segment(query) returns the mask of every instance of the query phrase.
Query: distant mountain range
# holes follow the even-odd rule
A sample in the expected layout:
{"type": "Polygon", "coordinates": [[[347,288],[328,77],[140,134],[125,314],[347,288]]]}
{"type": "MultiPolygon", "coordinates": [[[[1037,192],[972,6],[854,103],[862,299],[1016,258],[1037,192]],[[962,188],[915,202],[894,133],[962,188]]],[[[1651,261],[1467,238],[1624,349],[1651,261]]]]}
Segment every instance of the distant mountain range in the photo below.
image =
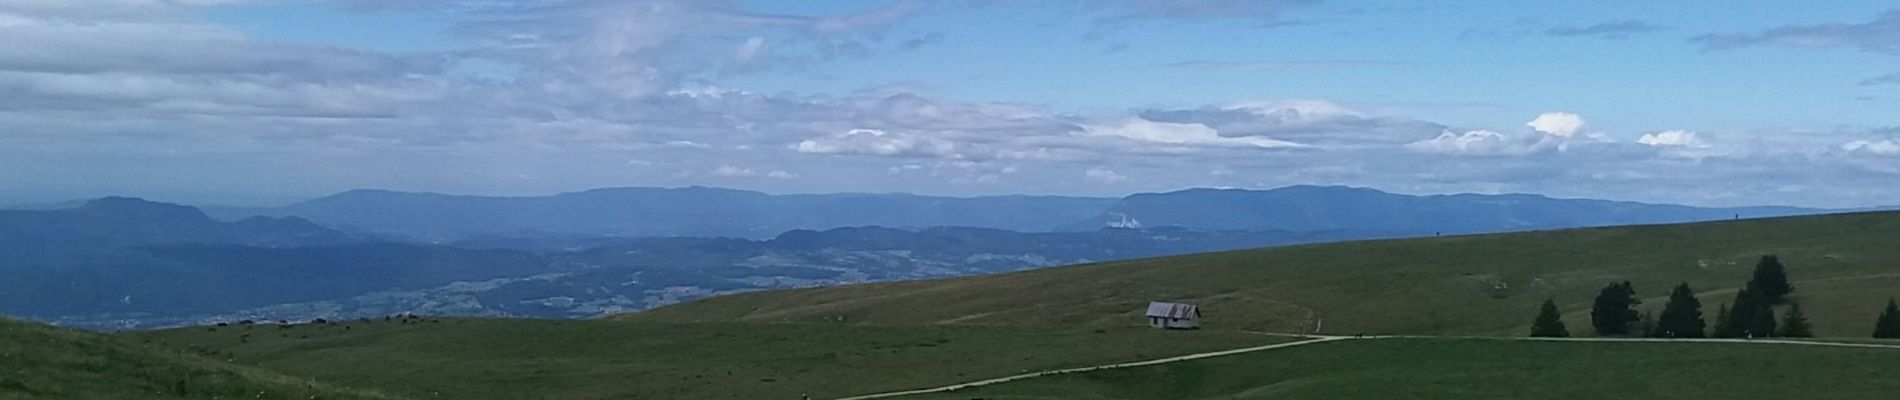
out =
{"type": "Polygon", "coordinates": [[[191,207],[124,198],[104,198],[69,209],[29,211],[0,211],[0,277],[0,314],[52,320],[78,315],[106,315],[118,320],[218,312],[283,303],[346,297],[378,289],[431,287],[459,281],[534,274],[547,265],[538,254],[514,251],[486,251],[386,242],[325,228],[301,219],[257,217],[222,223],[191,207]]]}
{"type": "Polygon", "coordinates": [[[273,209],[210,209],[214,216],[230,220],[255,216],[295,216],[342,229],[442,243],[491,239],[635,237],[724,237],[764,239],[789,231],[866,226],[913,228],[948,226],[1000,229],[1024,232],[1091,231],[1111,226],[1176,227],[1200,230],[1290,231],[1295,232],[1345,231],[1470,233],[1617,225],[1666,223],[1827,213],[1833,210],[1789,207],[1710,208],[1611,201],[1560,199],[1524,194],[1485,195],[1469,194],[1420,196],[1389,193],[1371,189],[1329,186],[1295,186],[1269,190],[1201,189],[1131,195],[1122,199],[1072,197],[1020,196],[959,198],[895,194],[842,194],[776,195],[720,188],[613,188],[540,197],[492,197],[358,190],[273,209]]]}
{"type": "Polygon", "coordinates": [[[771,195],[752,191],[698,187],[680,188],[612,188],[540,197],[485,197],[365,190],[351,191],[274,209],[211,209],[222,218],[230,219],[254,216],[296,216],[339,228],[396,235],[427,241],[449,241],[475,238],[568,236],[577,237],[702,237],[769,238],[790,230],[870,226],[917,228],[941,226],[979,227],[1023,231],[1050,231],[1099,214],[1116,199],[1042,196],[1012,196],[961,198],[892,194],[771,195]]]}
{"type": "Polygon", "coordinates": [[[355,190],[282,208],[211,210],[118,197],[0,212],[0,313],[85,327],[116,328],[187,324],[218,320],[372,316],[408,312],[451,315],[582,317],[646,308],[735,292],[984,274],[1060,265],[1307,243],[1461,233],[1656,223],[1820,213],[1830,210],[1775,207],[1709,208],[1511,195],[1409,196],[1355,188],[1301,186],[1262,191],[1198,189],[1114,199],[1024,196],[953,198],[890,194],[783,195],[711,188],[607,189],[543,197],[504,198],[355,190]]]}
{"type": "Polygon", "coordinates": [[[412,312],[437,315],[517,316],[555,318],[579,318],[644,309],[725,294],[763,290],[831,286],[845,284],[969,276],[1073,264],[1362,238],[1364,233],[1208,232],[1177,230],[1105,230],[1090,232],[1028,233],[976,228],[931,228],[918,231],[887,228],[842,228],[824,231],[794,231],[769,240],[701,238],[652,238],[582,251],[548,254],[549,266],[542,274],[452,284],[416,290],[385,290],[349,297],[240,310],[220,315],[198,315],[177,322],[264,317],[298,319],[412,312]]]}
{"type": "Polygon", "coordinates": [[[1537,195],[1515,194],[1491,195],[1467,194],[1419,196],[1396,194],[1361,188],[1317,186],[1295,186],[1269,190],[1195,189],[1165,193],[1134,194],[1112,205],[1103,215],[1066,227],[1073,230],[1091,230],[1110,224],[1135,223],[1144,226],[1170,226],[1212,230],[1272,230],[1305,231],[1367,230],[1426,233],[1474,233],[1621,225],[1672,223],[1826,213],[1834,210],[1788,207],[1709,208],[1584,199],[1557,199],[1537,195]]]}
{"type": "Polygon", "coordinates": [[[1069,264],[1381,236],[1375,232],[1216,232],[1170,229],[1027,233],[999,229],[956,227],[909,229],[865,227],[789,231],[770,239],[662,237],[577,240],[491,237],[450,246],[396,241],[377,235],[333,230],[297,217],[249,217],[229,222],[217,221],[195,208],[128,198],[103,198],[62,209],[0,211],[0,277],[0,314],[94,328],[148,327],[243,319],[291,319],[355,317],[411,312],[452,315],[578,317],[646,308],[735,292],[867,282],[965,276],[1069,264]]]}
{"type": "Polygon", "coordinates": [[[64,246],[115,247],[178,244],[224,244],[269,247],[286,247],[361,242],[369,239],[330,229],[297,217],[278,218],[255,216],[224,222],[211,218],[197,208],[119,197],[108,197],[76,204],[70,208],[33,210],[0,210],[0,242],[0,252],[19,252],[43,250],[64,246]]]}

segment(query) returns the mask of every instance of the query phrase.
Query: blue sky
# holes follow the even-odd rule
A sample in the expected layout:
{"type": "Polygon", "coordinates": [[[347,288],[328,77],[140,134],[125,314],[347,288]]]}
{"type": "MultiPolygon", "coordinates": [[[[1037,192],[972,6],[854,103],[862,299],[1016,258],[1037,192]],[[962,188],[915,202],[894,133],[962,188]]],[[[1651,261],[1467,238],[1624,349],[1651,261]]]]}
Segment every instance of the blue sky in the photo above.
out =
{"type": "Polygon", "coordinates": [[[541,194],[606,186],[729,186],[777,192],[904,191],[955,196],[1015,193],[1109,195],[1208,186],[1355,185],[1408,193],[1513,192],[1713,205],[1768,204],[1843,206],[1899,203],[1900,145],[1900,5],[1887,1],[1785,2],[1204,0],[924,1],[413,0],[114,0],[81,8],[52,0],[0,0],[0,89],[25,96],[0,103],[0,157],[0,201],[20,203],[120,193],[199,203],[272,204],[362,187],[478,194],[541,194]]]}
{"type": "MultiPolygon", "coordinates": [[[[1639,129],[1677,124],[1723,129],[1838,124],[1900,125],[1900,113],[1882,112],[1894,104],[1860,99],[1896,93],[1894,88],[1860,86],[1859,81],[1894,71],[1892,56],[1834,49],[1777,48],[1708,52],[1691,38],[1712,33],[1755,32],[1786,25],[1861,22],[1900,5],[1881,1],[1831,2],[1824,7],[1765,1],[1745,2],[1526,1],[1522,2],[1337,1],[1292,8],[1270,19],[1143,21],[1110,28],[1086,1],[1050,1],[967,6],[937,6],[880,35],[903,40],[938,37],[937,41],[909,52],[843,60],[792,69],[718,76],[717,81],[757,92],[838,95],[886,85],[905,85],[956,100],[1037,103],[1065,110],[1198,106],[1217,99],[1306,98],[1424,108],[1484,105],[1483,111],[1431,115],[1456,125],[1491,126],[1518,122],[1518,114],[1559,108],[1608,117],[1601,126],[1639,129]],[[1554,36],[1546,31],[1632,21],[1649,24],[1658,30],[1613,38],[1606,36],[1554,36]],[[1255,68],[1181,67],[1180,63],[1195,62],[1307,64],[1255,68]]],[[[449,8],[369,11],[307,2],[209,7],[201,13],[211,20],[267,40],[404,52],[452,51],[461,45],[450,31],[457,17],[449,8]]],[[[870,11],[891,4],[887,0],[807,2],[745,1],[733,5],[743,11],[818,17],[870,11]]]]}

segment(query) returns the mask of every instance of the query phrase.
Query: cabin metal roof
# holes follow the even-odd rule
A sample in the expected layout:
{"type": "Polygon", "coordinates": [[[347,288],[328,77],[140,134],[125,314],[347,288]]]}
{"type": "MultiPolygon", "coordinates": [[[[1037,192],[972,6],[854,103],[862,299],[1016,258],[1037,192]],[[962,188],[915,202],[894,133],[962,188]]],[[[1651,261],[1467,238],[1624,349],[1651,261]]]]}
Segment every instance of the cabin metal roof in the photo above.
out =
{"type": "Polygon", "coordinates": [[[1180,319],[1193,318],[1198,316],[1198,307],[1191,304],[1160,302],[1152,302],[1147,309],[1146,314],[1147,317],[1156,317],[1180,319]]]}

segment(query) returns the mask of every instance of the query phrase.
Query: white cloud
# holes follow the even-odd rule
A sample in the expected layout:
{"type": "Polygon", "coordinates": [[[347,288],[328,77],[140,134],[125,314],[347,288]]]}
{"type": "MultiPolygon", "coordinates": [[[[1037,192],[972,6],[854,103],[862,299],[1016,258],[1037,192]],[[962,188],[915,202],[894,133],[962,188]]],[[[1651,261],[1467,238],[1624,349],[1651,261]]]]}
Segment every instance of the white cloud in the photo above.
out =
{"type": "MultiPolygon", "coordinates": [[[[1581,133],[1585,123],[1582,117],[1572,113],[1548,112],[1540,115],[1526,124],[1531,130],[1520,133],[1504,133],[1487,130],[1475,130],[1458,133],[1446,129],[1436,137],[1405,144],[1406,148],[1417,152],[1446,155],[1489,156],[1519,156],[1549,152],[1566,152],[1580,146],[1600,147],[1614,145],[1615,141],[1601,132],[1581,133]]],[[[1674,139],[1677,134],[1668,134],[1674,139]]],[[[1688,134],[1689,138],[1693,140],[1693,134],[1688,134]]]]}
{"type": "Polygon", "coordinates": [[[1885,157],[1900,157],[1900,141],[1889,139],[1872,141],[1868,140],[1861,140],[1849,142],[1840,147],[1849,153],[1856,154],[1885,157]]]}
{"type": "Polygon", "coordinates": [[[1411,149],[1426,153],[1452,155],[1519,155],[1529,153],[1530,147],[1522,140],[1491,131],[1475,130],[1460,134],[1448,131],[1435,138],[1412,143],[1405,146],[1411,149]]]}
{"type": "Polygon", "coordinates": [[[1223,137],[1214,129],[1200,123],[1170,123],[1156,122],[1141,118],[1126,118],[1118,121],[1082,126],[1087,135],[1119,137],[1162,144],[1206,146],[1276,148],[1302,147],[1300,144],[1256,136],[1240,137],[1223,137]]]}
{"type": "Polygon", "coordinates": [[[1225,108],[1231,110],[1243,110],[1260,116],[1271,117],[1284,122],[1301,122],[1306,123],[1351,118],[1370,118],[1365,113],[1334,102],[1317,100],[1290,100],[1286,101],[1249,101],[1228,103],[1225,108]]]}
{"type": "Polygon", "coordinates": [[[684,148],[707,149],[711,148],[712,146],[707,144],[689,140],[675,140],[663,143],[667,146],[684,148]]]}
{"type": "Polygon", "coordinates": [[[735,50],[734,57],[741,61],[753,61],[759,59],[766,51],[766,39],[755,36],[748,39],[735,50]]]}
{"type": "Polygon", "coordinates": [[[1382,146],[1407,143],[1430,137],[1446,128],[1437,124],[1405,118],[1375,116],[1337,103],[1311,100],[1289,101],[1246,101],[1188,110],[1152,110],[1140,112],[1138,116],[1149,121],[1183,124],[1199,123],[1214,129],[1222,137],[1269,137],[1276,140],[1329,149],[1382,146]]]}
{"type": "Polygon", "coordinates": [[[790,179],[798,177],[798,175],[790,172],[779,170],[774,170],[762,172],[750,168],[746,168],[729,165],[722,165],[712,170],[710,173],[715,176],[722,177],[764,177],[778,179],[790,179]]]}
{"type": "Polygon", "coordinates": [[[1538,132],[1555,136],[1569,138],[1581,131],[1585,124],[1584,118],[1576,114],[1561,112],[1548,112],[1540,115],[1526,125],[1538,132]]]}
{"type": "Polygon", "coordinates": [[[1673,147],[1704,148],[1709,146],[1700,140],[1695,132],[1680,130],[1670,130],[1661,132],[1645,134],[1638,139],[1637,143],[1645,145],[1663,147],[1673,147]]]}
{"type": "Polygon", "coordinates": [[[923,169],[923,165],[911,164],[904,164],[906,165],[892,166],[886,169],[887,174],[894,175],[900,174],[909,171],[913,171],[923,169]]]}
{"type": "Polygon", "coordinates": [[[957,145],[950,141],[920,134],[900,132],[891,132],[875,129],[852,129],[847,131],[801,141],[792,148],[800,153],[823,154],[855,154],[889,156],[919,156],[955,158],[957,145]]]}
{"type": "Polygon", "coordinates": [[[741,177],[756,176],[757,172],[751,169],[744,168],[727,165],[720,166],[711,171],[711,173],[716,176],[729,177],[741,177]]]}
{"type": "Polygon", "coordinates": [[[778,67],[800,67],[842,58],[856,58],[899,50],[899,46],[881,35],[926,6],[918,0],[903,0],[863,13],[814,16],[750,12],[724,1],[674,0],[571,0],[532,5],[485,1],[454,1],[468,15],[507,15],[507,18],[469,18],[453,28],[459,36],[478,45],[473,49],[458,52],[462,57],[506,65],[517,70],[511,78],[521,87],[545,96],[541,102],[574,107],[607,99],[634,99],[664,92],[685,82],[717,78],[721,74],[754,72],[778,67]]]}
{"type": "Polygon", "coordinates": [[[1105,183],[1118,183],[1128,180],[1128,177],[1110,169],[1099,167],[1088,169],[1084,174],[1087,179],[1098,182],[1105,183]]]}
{"type": "MultiPolygon", "coordinates": [[[[821,61],[890,51],[916,32],[890,29],[929,1],[901,1],[869,13],[837,16],[767,15],[718,1],[637,0],[566,0],[536,4],[479,0],[382,1],[337,0],[376,7],[457,6],[456,52],[409,55],[262,40],[198,16],[189,6],[225,0],[0,0],[0,139],[0,196],[25,190],[72,190],[97,195],[159,190],[280,191],[296,196],[366,186],[450,192],[549,192],[626,184],[685,185],[736,182],[779,191],[903,191],[960,194],[1010,192],[1115,195],[1126,189],[1169,190],[1187,186],[1261,187],[1314,182],[1354,184],[1411,192],[1512,191],[1664,201],[1888,204],[1900,191],[1885,188],[1900,171],[1890,159],[1842,155],[1900,157],[1892,130],[1822,138],[1787,132],[1762,132],[1754,144],[1708,146],[1692,132],[1653,132],[1634,143],[1610,143],[1573,113],[1548,113],[1527,125],[1452,129],[1429,120],[1377,115],[1390,107],[1309,100],[1231,102],[1184,109],[1060,112],[1043,105],[943,100],[912,94],[926,89],[822,95],[757,93],[718,85],[753,81],[731,77],[780,65],[798,73],[825,73],[821,61]],[[1776,194],[1790,182],[1840,191],[1776,194]],[[474,79],[451,72],[472,67],[499,70],[474,79]],[[995,184],[970,193],[945,184],[959,182],[995,184]]],[[[1246,1],[1157,1],[1148,10],[1184,21],[1246,15],[1246,1]]],[[[1202,67],[1325,66],[1269,63],[1202,67]]],[[[1100,13],[1131,10],[1123,0],[1100,13]]]]}
{"type": "Polygon", "coordinates": [[[1368,60],[1279,60],[1257,61],[1220,61],[1198,60],[1173,63],[1171,67],[1210,70],[1249,71],[1268,70],[1301,69],[1329,69],[1363,67],[1401,66],[1406,64],[1392,61],[1368,60]]]}
{"type": "Polygon", "coordinates": [[[387,118],[433,100],[450,86],[437,77],[442,68],[431,63],[362,50],[256,41],[239,31],[195,19],[188,6],[222,3],[211,1],[111,0],[80,2],[58,1],[0,1],[0,92],[13,94],[0,101],[0,110],[78,110],[100,115],[194,115],[210,119],[257,117],[308,118],[387,118]]]}

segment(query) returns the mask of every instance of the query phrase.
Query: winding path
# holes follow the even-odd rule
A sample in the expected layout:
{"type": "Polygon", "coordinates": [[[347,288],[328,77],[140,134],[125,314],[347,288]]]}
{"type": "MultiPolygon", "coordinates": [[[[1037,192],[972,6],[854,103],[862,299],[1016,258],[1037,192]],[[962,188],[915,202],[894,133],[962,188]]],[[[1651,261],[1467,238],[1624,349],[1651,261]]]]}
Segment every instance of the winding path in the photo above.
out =
{"type": "Polygon", "coordinates": [[[1784,345],[1889,349],[1900,350],[1900,345],[1772,339],[1673,339],[1651,338],[1542,338],[1520,337],[1434,336],[1405,335],[1385,336],[1340,336],[1306,335],[1252,332],[1259,335],[1299,338],[1304,340],[1261,346],[1193,354],[1150,360],[1035,372],[939,387],[845,397],[835,400],[870,400],[922,394],[947,392],[1047,376],[1113,369],[1141,367],[1263,351],[1346,340],[1427,339],[1488,340],[1507,341],[1672,343],[1706,343],[1784,345]]]}

